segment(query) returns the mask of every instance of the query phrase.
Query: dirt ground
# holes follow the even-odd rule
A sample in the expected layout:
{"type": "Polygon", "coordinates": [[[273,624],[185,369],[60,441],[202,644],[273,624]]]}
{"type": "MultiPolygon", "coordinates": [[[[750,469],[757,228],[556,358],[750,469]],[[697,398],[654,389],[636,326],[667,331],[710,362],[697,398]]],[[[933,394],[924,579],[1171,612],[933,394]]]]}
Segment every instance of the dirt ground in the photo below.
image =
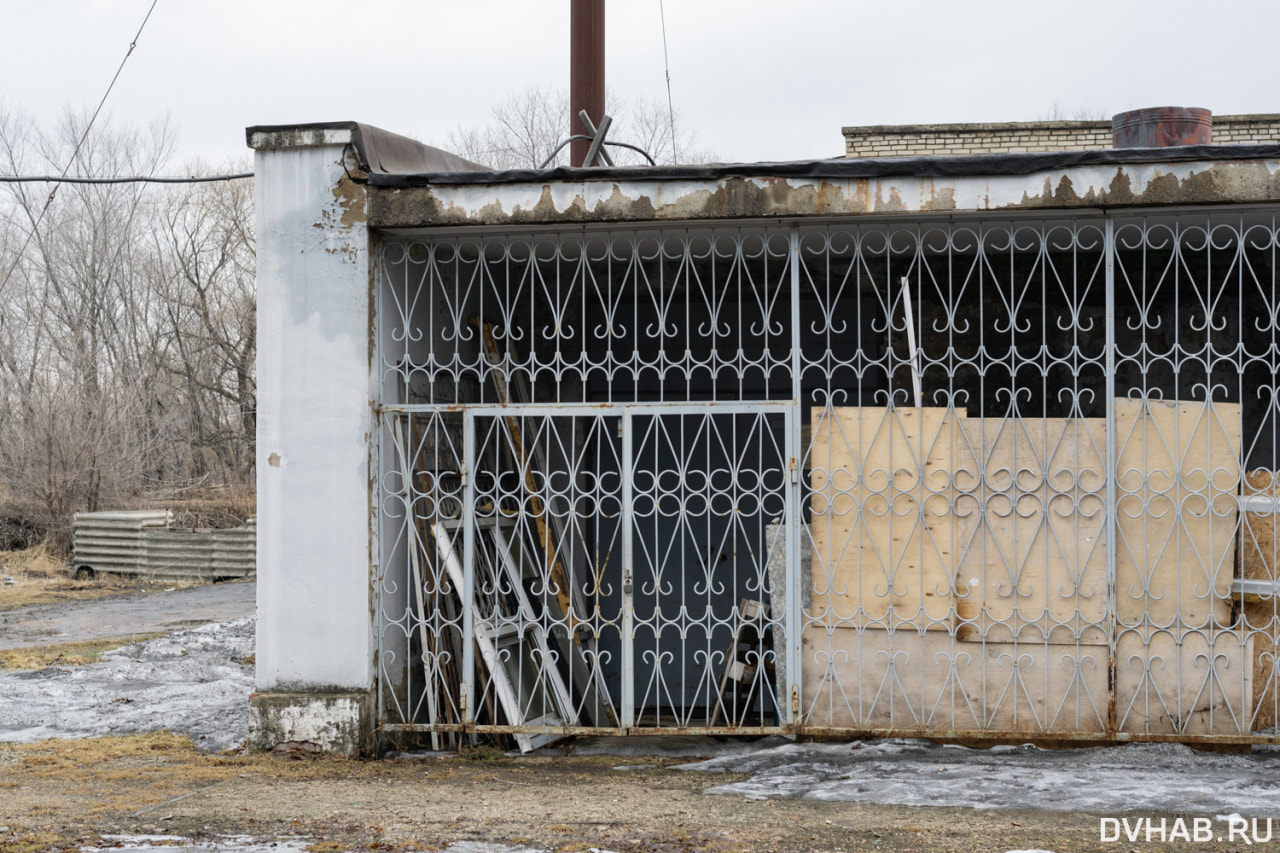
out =
{"type": "Polygon", "coordinates": [[[77,849],[113,833],[163,833],[195,838],[242,835],[281,840],[305,836],[313,850],[436,850],[458,841],[517,844],[563,851],[772,851],[989,851],[1034,850],[1065,851],[1230,850],[1229,846],[1100,842],[1097,816],[1050,812],[875,806],[788,799],[757,800],[704,794],[703,790],[734,780],[732,775],[671,770],[684,759],[560,755],[511,758],[493,750],[405,760],[355,761],[305,755],[211,755],[197,752],[186,739],[164,733],[126,737],[0,746],[0,853],[77,849]]]}

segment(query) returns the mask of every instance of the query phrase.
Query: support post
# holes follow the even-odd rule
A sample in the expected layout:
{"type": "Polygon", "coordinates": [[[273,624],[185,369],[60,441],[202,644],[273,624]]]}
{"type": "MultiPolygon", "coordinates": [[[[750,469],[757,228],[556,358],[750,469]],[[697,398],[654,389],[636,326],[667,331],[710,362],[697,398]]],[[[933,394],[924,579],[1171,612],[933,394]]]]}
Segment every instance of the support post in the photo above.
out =
{"type": "Polygon", "coordinates": [[[371,524],[377,452],[371,439],[378,429],[374,413],[376,376],[370,349],[372,297],[366,190],[348,176],[357,167],[351,129],[326,127],[287,132],[272,130],[251,131],[248,142],[255,150],[255,196],[257,229],[258,359],[257,489],[258,493],[256,691],[250,699],[250,745],[266,750],[283,741],[310,741],[325,750],[366,754],[372,749],[376,644],[373,608],[377,539],[371,524]]]}

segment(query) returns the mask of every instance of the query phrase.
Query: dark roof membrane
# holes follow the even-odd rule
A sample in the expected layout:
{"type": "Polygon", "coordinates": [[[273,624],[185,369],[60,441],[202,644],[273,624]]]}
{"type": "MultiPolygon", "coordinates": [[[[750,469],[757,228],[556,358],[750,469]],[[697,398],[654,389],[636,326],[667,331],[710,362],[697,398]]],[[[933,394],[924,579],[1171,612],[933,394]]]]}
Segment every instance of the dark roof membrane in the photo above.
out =
{"type": "Polygon", "coordinates": [[[369,173],[369,185],[400,188],[435,185],[448,185],[647,180],[694,180],[709,181],[734,177],[768,177],[810,179],[857,179],[862,178],[1019,176],[1080,166],[1272,159],[1280,160],[1280,144],[1206,145],[1160,148],[1079,150],[1050,152],[937,155],[901,158],[831,159],[799,161],[593,168],[558,167],[550,169],[490,170],[445,151],[372,126],[351,122],[337,122],[320,124],[250,127],[246,134],[346,128],[353,132],[353,143],[362,169],[369,173]]]}
{"type": "Polygon", "coordinates": [[[391,173],[369,172],[369,185],[402,188],[433,185],[446,185],[647,180],[714,180],[733,177],[768,177],[810,179],[856,179],[860,178],[1018,176],[1079,166],[1202,161],[1280,159],[1280,145],[1193,146],[1155,149],[1108,149],[1058,152],[853,159],[840,158],[824,160],[638,167],[586,168],[560,167],[544,170],[391,173]]]}

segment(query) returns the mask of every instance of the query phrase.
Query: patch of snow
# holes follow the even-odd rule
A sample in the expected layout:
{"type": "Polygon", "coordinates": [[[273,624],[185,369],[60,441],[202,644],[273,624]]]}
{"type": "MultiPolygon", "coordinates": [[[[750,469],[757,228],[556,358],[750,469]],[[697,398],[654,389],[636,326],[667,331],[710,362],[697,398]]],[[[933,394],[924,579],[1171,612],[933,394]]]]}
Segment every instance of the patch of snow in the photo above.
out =
{"type": "Polygon", "coordinates": [[[697,735],[683,736],[655,735],[651,736],[592,736],[575,738],[571,741],[559,741],[535,751],[533,755],[562,755],[567,747],[572,747],[572,755],[607,756],[621,758],[650,756],[700,758],[745,755],[769,748],[792,743],[794,739],[781,736],[721,739],[697,735]]]}
{"type": "Polygon", "coordinates": [[[1029,745],[960,750],[916,740],[887,739],[846,744],[786,744],[680,766],[676,769],[749,774],[748,781],[711,788],[706,793],[739,795],[753,798],[792,797],[823,801],[905,805],[965,806],[979,809],[1023,808],[1107,814],[1135,811],[1211,814],[1222,812],[1271,815],[1280,799],[1280,758],[1273,753],[1252,755],[1197,752],[1179,744],[1139,744],[1117,747],[1045,751],[1029,745]]]}
{"type": "Polygon", "coordinates": [[[246,618],[224,623],[213,623],[104,653],[100,662],[80,667],[56,667],[0,675],[0,741],[29,742],[52,738],[77,738],[138,733],[165,729],[189,735],[196,745],[208,751],[220,751],[240,744],[248,734],[248,697],[253,687],[253,668],[236,662],[254,653],[254,618],[246,618]]]}

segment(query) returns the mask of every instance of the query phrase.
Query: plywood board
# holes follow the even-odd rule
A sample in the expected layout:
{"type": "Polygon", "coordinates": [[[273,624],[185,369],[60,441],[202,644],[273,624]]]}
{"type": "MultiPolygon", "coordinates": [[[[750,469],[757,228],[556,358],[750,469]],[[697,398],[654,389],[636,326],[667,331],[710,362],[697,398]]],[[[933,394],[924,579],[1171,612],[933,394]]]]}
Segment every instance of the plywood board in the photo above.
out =
{"type": "Polygon", "coordinates": [[[811,624],[802,632],[802,709],[806,726],[1055,733],[1102,732],[1106,730],[1108,694],[1107,648],[1097,646],[963,643],[941,632],[860,630],[811,624]]]}
{"type": "Polygon", "coordinates": [[[1166,734],[1248,734],[1252,729],[1253,668],[1245,663],[1253,660],[1252,639],[1235,631],[1187,632],[1178,637],[1169,632],[1140,629],[1120,632],[1116,646],[1116,710],[1118,731],[1166,734]]]}
{"type": "Polygon", "coordinates": [[[962,414],[943,408],[907,408],[817,407],[812,410],[811,475],[813,614],[833,625],[917,626],[929,630],[949,631],[952,621],[952,592],[955,542],[951,477],[962,414]]]}
{"type": "Polygon", "coordinates": [[[1122,626],[1169,626],[1188,629],[1227,625],[1230,618],[1230,590],[1233,573],[1240,473],[1240,409],[1239,404],[1116,399],[1117,472],[1116,613],[1122,626]]]}
{"type": "Polygon", "coordinates": [[[1106,419],[1009,419],[968,419],[961,422],[966,440],[956,454],[956,529],[960,550],[955,593],[958,637],[969,641],[1008,642],[1105,644],[1107,640],[1106,419]]]}
{"type": "MultiPolygon", "coordinates": [[[[1280,622],[1277,618],[1280,598],[1250,600],[1246,598],[1241,607],[1244,620],[1243,630],[1251,632],[1253,643],[1253,684],[1254,730],[1268,729],[1277,725],[1277,712],[1280,707],[1280,622]]],[[[1280,514],[1245,512],[1242,517],[1241,534],[1241,577],[1248,579],[1275,581],[1280,580],[1277,568],[1280,563],[1280,514]]],[[[1256,470],[1246,474],[1242,492],[1246,496],[1280,497],[1280,479],[1274,471],[1256,470]]]]}

